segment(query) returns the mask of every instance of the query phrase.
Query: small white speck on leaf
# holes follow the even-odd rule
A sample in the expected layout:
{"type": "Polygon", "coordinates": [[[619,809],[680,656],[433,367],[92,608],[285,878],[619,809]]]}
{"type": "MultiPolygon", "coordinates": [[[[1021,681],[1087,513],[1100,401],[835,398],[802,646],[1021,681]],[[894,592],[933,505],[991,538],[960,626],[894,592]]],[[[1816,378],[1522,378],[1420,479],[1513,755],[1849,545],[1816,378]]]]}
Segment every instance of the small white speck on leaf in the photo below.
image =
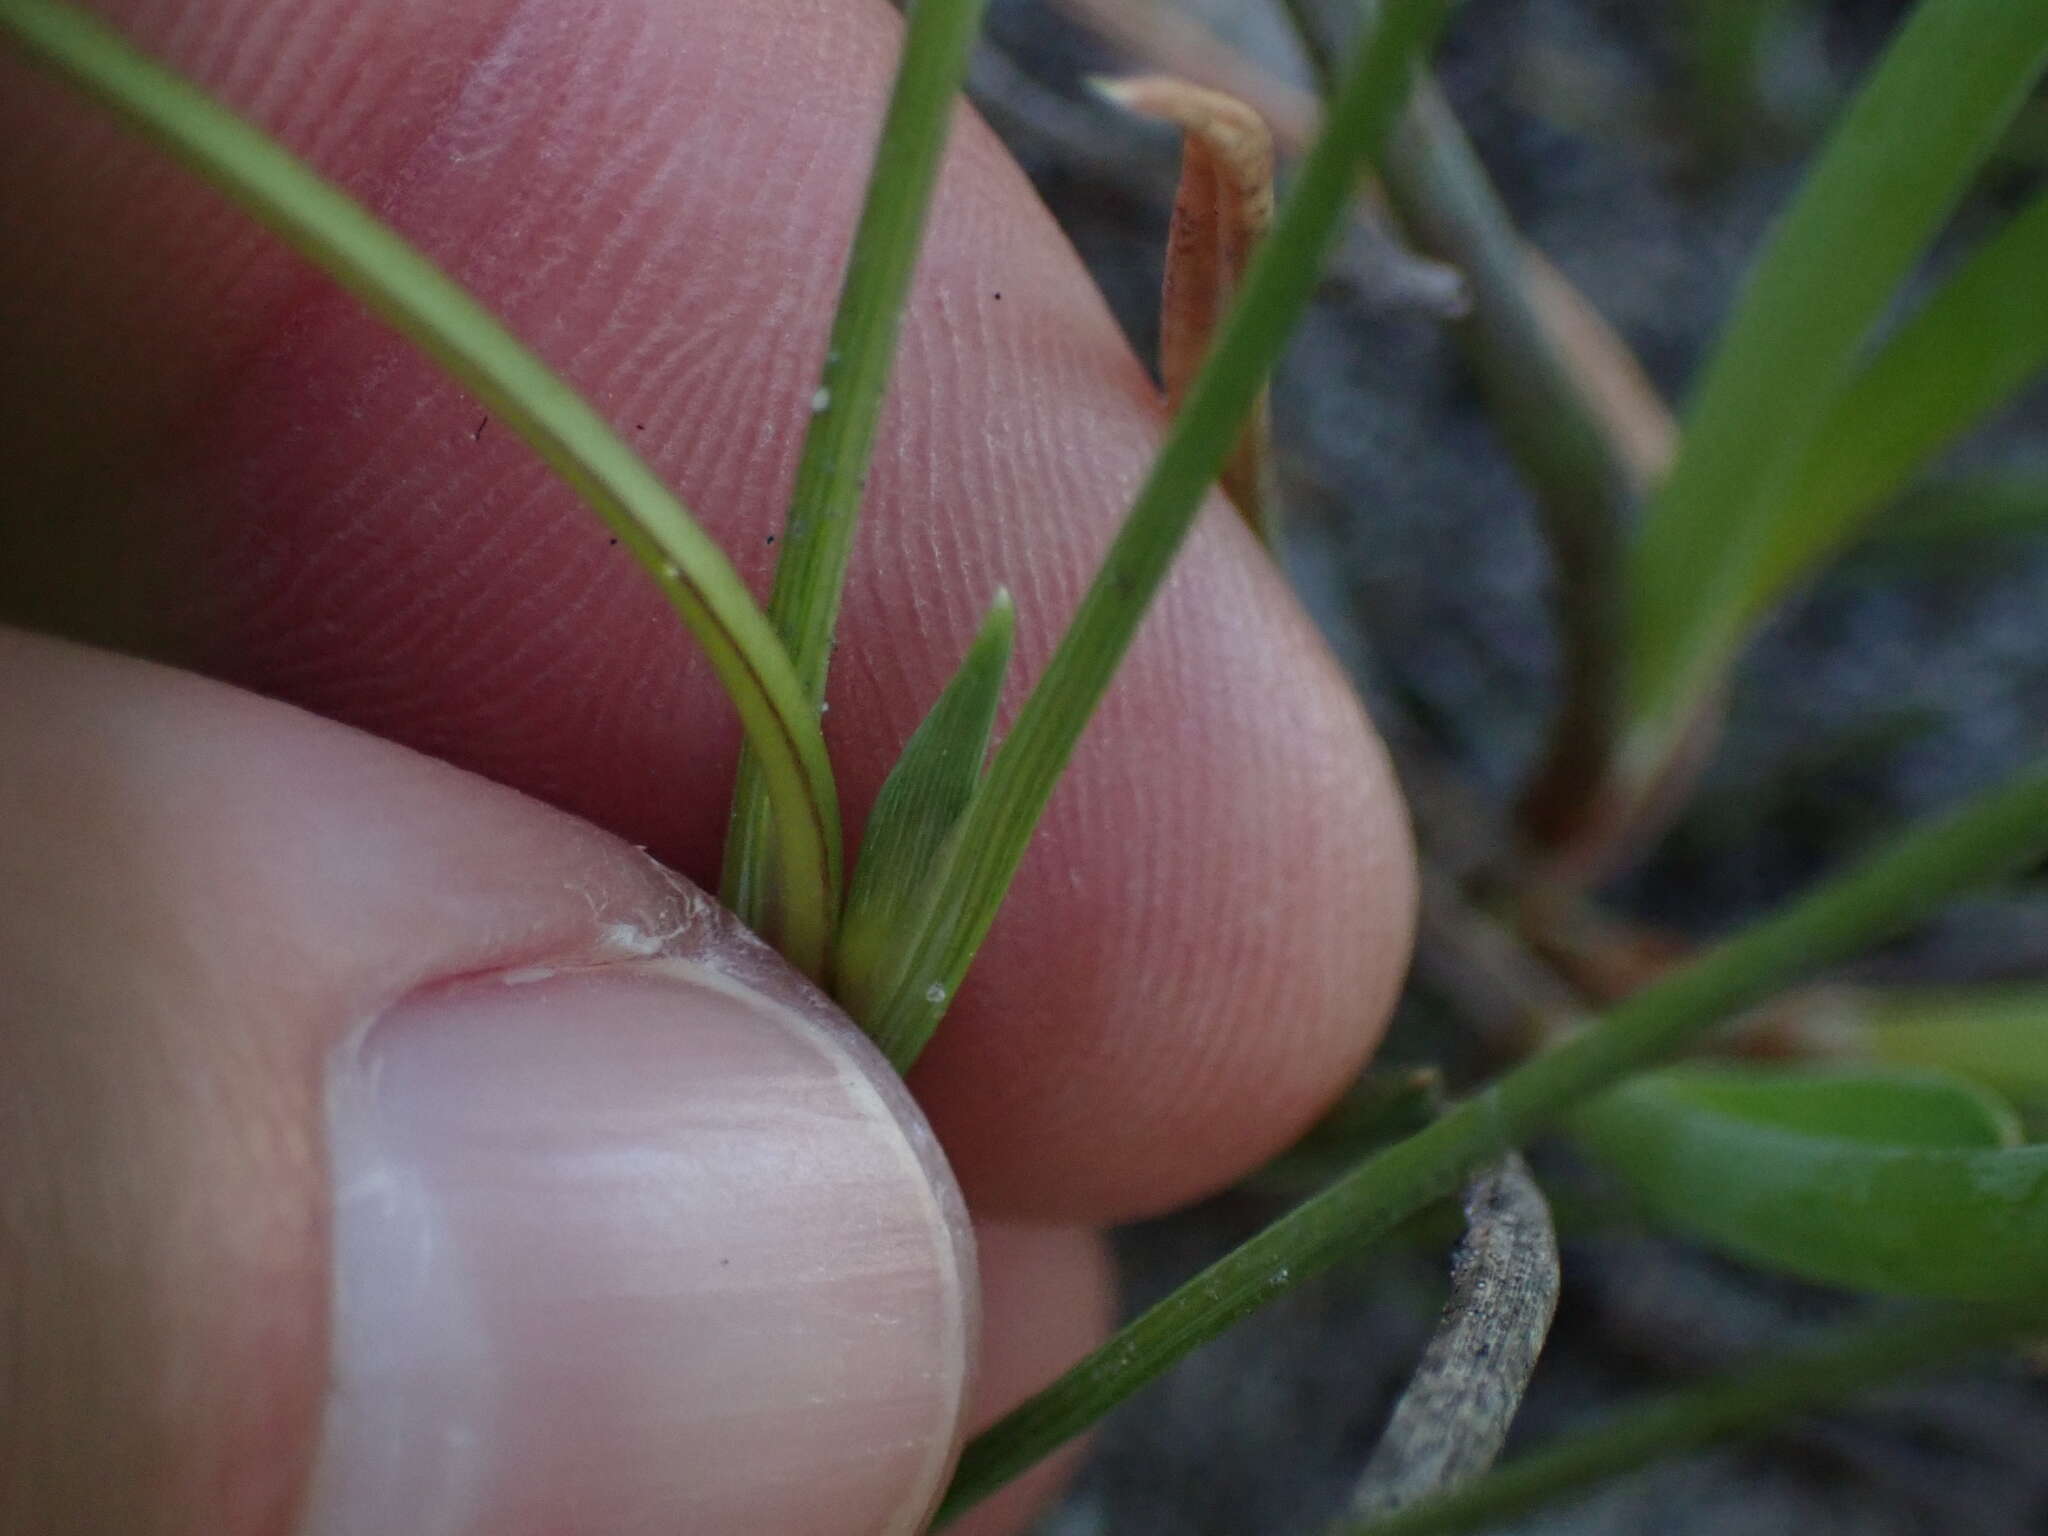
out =
{"type": "Polygon", "coordinates": [[[811,410],[815,413],[821,413],[829,408],[831,401],[831,392],[828,387],[822,386],[816,390],[811,398],[811,410]]]}
{"type": "Polygon", "coordinates": [[[925,994],[927,1002],[934,1006],[942,1005],[947,997],[947,989],[942,985],[934,982],[927,990],[925,994]]]}

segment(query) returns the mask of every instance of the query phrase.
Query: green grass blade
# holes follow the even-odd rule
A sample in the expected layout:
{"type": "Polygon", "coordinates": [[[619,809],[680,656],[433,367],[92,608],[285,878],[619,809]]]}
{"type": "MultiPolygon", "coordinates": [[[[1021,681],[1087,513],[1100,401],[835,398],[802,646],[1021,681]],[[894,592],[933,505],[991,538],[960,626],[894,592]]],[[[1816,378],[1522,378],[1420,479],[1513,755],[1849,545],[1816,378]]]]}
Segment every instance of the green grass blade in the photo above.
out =
{"type": "MultiPolygon", "coordinates": [[[[787,648],[798,679],[814,706],[823,698],[844,579],[905,305],[943,152],[986,0],[918,0],[908,8],[905,39],[852,246],[795,482],[768,612],[787,648]]],[[[743,752],[731,816],[722,887],[725,903],[751,923],[780,906],[771,875],[779,866],[780,819],[771,815],[769,786],[756,753],[743,752]]]]}
{"type": "Polygon", "coordinates": [[[1851,997],[1846,1016],[1860,1024],[1859,1043],[1878,1061],[1965,1073],[2008,1095],[2035,1101],[2048,1100],[2048,983],[2018,982],[1969,988],[1871,992],[1851,997]]]}
{"type": "Polygon", "coordinates": [[[1967,1080],[1949,1074],[1868,1068],[1808,1073],[1691,1067],[1646,1076],[1584,1106],[1571,1121],[1581,1141],[1663,1222],[1749,1261],[1818,1282],[1879,1292],[1963,1301],[2017,1300],[2048,1295],[2048,1146],[2018,1146],[2018,1120],[2010,1108],[1967,1080]]]}
{"type": "Polygon", "coordinates": [[[1849,377],[1867,335],[1997,142],[2048,56],[2048,0],[1922,0],[1838,125],[1752,273],[1688,413],[1678,457],[1636,543],[1631,564],[1631,740],[1624,750],[1630,779],[1649,777],[1719,675],[1742,633],[1750,587],[1771,543],[1767,521],[1775,494],[1797,469],[1849,377]]]}
{"type": "Polygon", "coordinates": [[[1981,247],[1880,350],[1841,394],[1784,492],[1771,500],[1766,523],[1768,541],[1746,597],[1753,618],[1854,536],[1864,519],[1900,492],[1927,461],[2007,401],[2048,365],[2048,195],[2042,195],[1981,247]]]}
{"type": "Polygon", "coordinates": [[[1865,1066],[1716,1063],[1686,1063],[1642,1078],[1586,1107],[1591,1115],[1611,1100],[1641,1090],[1643,1098],[1746,1126],[1815,1138],[1894,1148],[2003,1150],[2020,1144],[2020,1122],[2010,1105],[1971,1079],[1948,1071],[1865,1066]]]}
{"type": "Polygon", "coordinates": [[[774,632],[725,556],[647,466],[589,406],[471,296],[365,209],[264,135],[133,49],[105,24],[55,0],[0,0],[0,28],[39,60],[110,108],[244,207],[411,340],[523,438],[597,512],[648,570],[704,648],[739,713],[787,835],[778,848],[778,876],[788,894],[776,940],[796,965],[820,973],[836,913],[841,841],[835,787],[812,705],[774,632]]]}
{"type": "Polygon", "coordinates": [[[2018,467],[1926,481],[1910,489],[1866,525],[1864,550],[1871,553],[1903,553],[1918,556],[1928,544],[1968,539],[2034,538],[2048,532],[2048,467],[2018,467]]]}
{"type": "Polygon", "coordinates": [[[2036,1298],[2021,1304],[1889,1307],[1774,1355],[1767,1362],[1693,1387],[1629,1405],[1606,1420],[1525,1455],[1453,1491],[1380,1520],[1339,1523],[1327,1536],[1448,1536],[1496,1528],[1506,1521],[1656,1459],[1764,1432],[1787,1418],[2048,1330],[2048,1304],[2036,1298]]]}
{"type": "MultiPolygon", "coordinates": [[[[942,854],[979,788],[1014,639],[1015,611],[1008,594],[1000,591],[957,672],[907,744],[881,789],[867,821],[834,955],[833,976],[836,995],[856,1020],[863,1022],[910,959],[908,952],[941,873],[942,854]]],[[[907,1043],[877,1036],[877,1043],[894,1060],[907,1043]]]]}
{"type": "Polygon", "coordinates": [[[1296,182],[1120,531],[1051,660],[1007,736],[960,832],[960,846],[901,984],[879,1006],[870,1028],[921,1047],[939,1020],[987,931],[1058,777],[1131,640],[1295,324],[1308,304],[1359,173],[1381,144],[1409,81],[1411,62],[1444,18],[1442,0],[1415,0],[1385,8],[1385,18],[1353,60],[1329,116],[1330,126],[1303,162],[1296,182]]]}
{"type": "Polygon", "coordinates": [[[968,1443],[942,1508],[942,1519],[958,1515],[1084,1429],[1172,1364],[1237,1321],[1457,1188],[1463,1179],[1600,1091],[1663,1060],[1745,1006],[1910,924],[1964,889],[2024,870],[2048,850],[2048,761],[1940,819],[1917,827],[1783,911],[1761,920],[1605,1014],[1598,1023],[1455,1105],[1428,1128],[1373,1156],[1152,1307],[1060,1378],[968,1443]]]}

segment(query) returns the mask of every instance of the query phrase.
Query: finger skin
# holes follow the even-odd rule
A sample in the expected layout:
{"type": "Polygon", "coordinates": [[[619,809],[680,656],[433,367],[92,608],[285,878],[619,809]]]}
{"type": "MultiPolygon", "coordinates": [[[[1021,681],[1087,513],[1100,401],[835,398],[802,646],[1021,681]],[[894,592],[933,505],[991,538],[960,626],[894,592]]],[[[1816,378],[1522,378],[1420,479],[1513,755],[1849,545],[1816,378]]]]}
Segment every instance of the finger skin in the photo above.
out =
{"type": "MultiPolygon", "coordinates": [[[[984,1341],[968,1433],[978,1434],[1100,1344],[1114,1323],[1114,1285],[1108,1244],[1101,1233],[1079,1229],[1004,1223],[981,1223],[976,1232],[983,1279],[984,1341]]],[[[1069,1444],[961,1517],[949,1530],[955,1536],[998,1536],[1027,1529],[1076,1471],[1088,1444],[1085,1438],[1069,1444]]]]}
{"type": "MultiPolygon", "coordinates": [[[[20,411],[1,414],[0,443],[60,530],[45,546],[76,552],[95,517],[125,540],[81,575],[102,603],[130,592],[135,611],[81,616],[43,593],[44,618],[97,626],[465,766],[595,820],[703,881],[714,878],[737,732],[706,665],[635,569],[520,446],[383,329],[217,201],[52,88],[0,60],[0,198],[38,212],[0,251],[0,323],[16,338],[20,411]]],[[[627,0],[127,0],[108,9],[129,34],[279,134],[474,287],[642,448],[764,588],[897,33],[879,2],[627,0]]],[[[1405,963],[1412,899],[1411,849],[1384,760],[1349,691],[1267,562],[1221,505],[1208,509],[1065,779],[975,971],[915,1081],[979,1210],[1075,1222],[1151,1212],[1214,1187],[1284,1145],[1373,1047],[1405,963]]],[[[1071,252],[988,132],[963,113],[916,282],[852,571],[826,723],[853,828],[1000,584],[1017,595],[1021,635],[1010,705],[1047,656],[1160,437],[1157,402],[1071,252]]]]}
{"type": "MultiPolygon", "coordinates": [[[[323,1087],[337,1048],[408,1000],[472,996],[481,979],[559,965],[570,981],[657,936],[666,955],[727,942],[712,906],[617,839],[474,777],[282,706],[166,670],[0,630],[0,975],[0,1335],[12,1341],[0,1383],[0,1533],[288,1535],[306,1496],[330,1375],[331,1201],[323,1087]]],[[[989,1334],[976,1415],[1006,1406],[1098,1340],[1106,1324],[1107,1284],[1099,1240],[1078,1232],[1004,1231],[991,1238],[989,1334]]],[[[881,1419],[937,1372],[929,1349],[899,1320],[883,1331],[904,1376],[881,1419]]],[[[804,1003],[804,989],[768,956],[721,949],[725,973],[804,1003]]],[[[932,1264],[930,1284],[959,1286],[949,1263],[932,1264]]],[[[1026,1511],[1016,1504],[988,1529],[1017,1529],[1026,1511]]],[[[512,995],[529,1008],[548,990],[527,983],[512,995]]],[[[678,1381],[685,1397],[720,1385],[678,1381]]],[[[958,1425],[939,1420],[936,1451],[958,1425]]]]}

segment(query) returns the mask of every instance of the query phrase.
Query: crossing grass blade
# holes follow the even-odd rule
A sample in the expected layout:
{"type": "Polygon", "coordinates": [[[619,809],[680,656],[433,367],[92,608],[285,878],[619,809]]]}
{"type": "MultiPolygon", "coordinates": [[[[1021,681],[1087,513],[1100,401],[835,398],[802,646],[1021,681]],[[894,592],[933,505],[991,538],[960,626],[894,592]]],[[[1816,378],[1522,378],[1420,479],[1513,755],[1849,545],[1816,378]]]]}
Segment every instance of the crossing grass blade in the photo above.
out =
{"type": "Polygon", "coordinates": [[[773,938],[795,965],[821,975],[837,913],[841,836],[835,786],[812,702],[778,638],[726,557],[652,471],[580,396],[510,334],[480,303],[365,209],[263,134],[127,45],[112,28],[57,0],[0,0],[0,34],[114,111],[266,224],[427,354],[527,443],[589,504],[648,571],[704,649],[738,711],[782,833],[773,856],[781,902],[773,938]]]}
{"type": "MultiPolygon", "coordinates": [[[[788,651],[795,673],[814,710],[823,698],[844,581],[905,307],[936,179],[986,0],[917,0],[908,10],[904,42],[851,250],[794,485],[768,612],[788,651]]],[[[782,820],[771,794],[765,765],[750,745],[742,756],[731,815],[721,890],[727,905],[756,927],[767,927],[782,903],[775,881],[781,863],[782,820]]]]}
{"type": "Polygon", "coordinates": [[[1758,574],[1771,558],[1773,516],[1800,514],[1781,499],[1851,377],[1866,338],[2022,105],[2048,54],[2048,0],[1921,0],[1837,126],[1749,278],[1688,412],[1677,458],[1636,542],[1631,559],[1629,731],[1622,749],[1626,778],[1650,781],[1713,690],[1745,627],[1758,574]]]}
{"type": "Polygon", "coordinates": [[[988,930],[1053,788],[1197,514],[1201,500],[1231,452],[1295,322],[1306,308],[1360,172],[1380,145],[1411,80],[1411,63],[1444,19],[1443,0],[1405,0],[1383,8],[1383,19],[1350,63],[1329,115],[1329,126],[1309,155],[1145,482],[1060,644],[999,750],[959,833],[959,846],[903,978],[878,1005],[870,1027],[887,1038],[911,1040],[913,1055],[936,1026],[988,930]]]}
{"type": "Polygon", "coordinates": [[[1376,1153],[1147,1310],[1074,1367],[968,1443],[940,1511],[940,1524],[966,1511],[1225,1329],[1452,1192],[1467,1175],[1632,1075],[1661,1063],[1744,1007],[1923,918],[1960,891],[2022,871],[2048,851],[2048,760],[1948,814],[1911,830],[1778,913],[1767,916],[1615,1007],[1579,1034],[1523,1063],[1419,1132],[1376,1153]]]}

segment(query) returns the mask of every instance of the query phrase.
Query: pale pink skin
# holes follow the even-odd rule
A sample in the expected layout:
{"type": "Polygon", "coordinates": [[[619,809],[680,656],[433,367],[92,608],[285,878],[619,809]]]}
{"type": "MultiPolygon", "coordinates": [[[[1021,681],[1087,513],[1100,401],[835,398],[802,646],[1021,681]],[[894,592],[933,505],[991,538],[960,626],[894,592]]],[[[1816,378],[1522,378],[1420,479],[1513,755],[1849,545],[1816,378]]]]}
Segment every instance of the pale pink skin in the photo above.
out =
{"type": "MultiPolygon", "coordinates": [[[[501,1536],[644,1529],[657,1517],[698,1530],[908,1531],[939,1489],[969,1383],[977,1298],[969,1227],[942,1157],[896,1076],[834,1008],[710,902],[625,844],[560,813],[399,748],[212,683],[0,631],[0,690],[8,699],[0,821],[10,828],[0,969],[9,978],[0,1053],[9,1086],[96,1084],[86,1124],[39,1125],[49,1105],[13,1100],[0,1166],[42,1171],[18,1193],[32,1218],[92,1209],[148,1271],[135,1293],[75,1291],[61,1236],[19,1272],[31,1339],[101,1393],[156,1389],[156,1411],[220,1455],[151,1469],[170,1508],[227,1492],[215,1529],[276,1529],[272,1510],[296,1503],[323,1393],[329,1456],[376,1490],[315,1488],[313,1532],[488,1530],[501,1536]],[[340,1268],[343,1370],[324,1372],[331,1265],[340,1268]],[[589,1198],[550,1198],[548,1166],[589,1166],[589,1198]],[[404,1446],[382,1461],[361,1443],[377,1435],[404,1446]],[[104,1136],[112,1152],[60,1157],[104,1136]],[[119,1370],[91,1355],[120,1341],[119,1370]],[[425,1168],[433,1199],[408,1201],[425,1168]]],[[[137,1492],[103,1472],[148,1454],[58,1409],[8,1415],[22,1468],[55,1461],[99,1489],[32,1529],[127,1529],[99,1499],[137,1492]]]]}
{"type": "MultiPolygon", "coordinates": [[[[701,882],[713,878],[737,735],[706,666],[636,570],[518,444],[401,344],[239,217],[57,89],[0,55],[0,207],[36,212],[0,228],[0,332],[9,338],[0,459],[70,546],[117,528],[117,555],[85,573],[134,607],[71,620],[427,752],[582,816],[624,843],[401,753],[337,779],[322,747],[266,756],[272,723],[247,715],[210,760],[162,682],[105,677],[93,728],[53,744],[4,730],[0,753],[69,751],[53,769],[98,852],[50,843],[45,814],[21,820],[39,885],[2,887],[7,976],[48,974],[51,995],[8,1000],[108,1019],[62,988],[157,1000],[192,957],[191,922],[257,923],[143,1036],[84,1030],[60,1061],[7,1021],[7,1092],[52,1107],[0,1169],[63,1155],[127,1259],[68,1273],[77,1253],[46,1232],[48,1303],[121,1321],[25,1377],[99,1453],[72,1489],[153,1521],[100,1527],[278,1536],[306,1495],[318,1441],[328,1274],[316,1062],[347,1017],[448,975],[588,942],[588,907],[542,900],[546,869],[589,866],[618,903],[652,900],[634,843],[701,882]],[[389,829],[393,864],[371,903],[323,878],[370,825],[389,829]],[[221,1005],[201,981],[288,1003],[279,1034],[213,1033],[221,1005]],[[228,1074],[197,1103],[161,1092],[140,1063],[202,1085],[214,1060],[228,1074]],[[334,815],[334,847],[300,844],[309,804],[334,815]],[[79,898],[61,909],[37,894],[62,873],[79,898]]],[[[1260,552],[1220,504],[1204,518],[1062,787],[975,974],[913,1082],[982,1227],[986,1314],[978,1420],[1048,1376],[1104,1326],[1104,1266],[1087,1226],[1181,1203],[1242,1173],[1298,1133],[1373,1048],[1406,959],[1412,855],[1383,757],[1348,690],[1260,552]]],[[[893,47],[895,21],[879,0],[140,0],[104,7],[130,35],[281,135],[466,280],[629,433],[755,581],[765,583],[893,47]]],[[[998,583],[1020,603],[1019,690],[1045,658],[1160,435],[1157,400],[1069,250],[989,134],[963,115],[916,287],[846,608],[827,730],[855,829],[889,761],[944,679],[998,583]]],[[[49,664],[15,659],[5,673],[6,726],[49,664]]]]}

